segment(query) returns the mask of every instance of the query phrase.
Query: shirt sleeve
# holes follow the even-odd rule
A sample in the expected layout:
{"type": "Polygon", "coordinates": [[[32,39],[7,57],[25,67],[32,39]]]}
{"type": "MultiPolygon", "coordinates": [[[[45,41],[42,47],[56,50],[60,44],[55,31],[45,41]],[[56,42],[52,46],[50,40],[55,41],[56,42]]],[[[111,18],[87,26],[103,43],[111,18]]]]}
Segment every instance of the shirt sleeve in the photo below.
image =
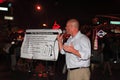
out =
{"type": "Polygon", "coordinates": [[[80,42],[78,50],[81,56],[81,59],[86,60],[90,58],[91,56],[91,44],[89,38],[85,37],[82,37],[80,41],[80,42]]]}
{"type": "Polygon", "coordinates": [[[88,38],[82,37],[84,38],[80,40],[82,41],[81,44],[81,50],[79,51],[82,59],[89,59],[91,55],[91,47],[90,40],[88,38]]]}
{"type": "Polygon", "coordinates": [[[60,51],[61,54],[65,54],[65,52],[63,49],[61,50],[60,51]]]}

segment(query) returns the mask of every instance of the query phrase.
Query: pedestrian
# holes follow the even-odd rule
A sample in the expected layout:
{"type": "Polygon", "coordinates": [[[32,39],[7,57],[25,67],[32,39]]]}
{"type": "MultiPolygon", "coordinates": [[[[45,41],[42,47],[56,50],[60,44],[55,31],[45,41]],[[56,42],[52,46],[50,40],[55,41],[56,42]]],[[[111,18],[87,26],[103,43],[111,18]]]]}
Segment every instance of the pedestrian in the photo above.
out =
{"type": "Polygon", "coordinates": [[[79,23],[80,22],[76,19],[71,19],[67,21],[65,29],[66,29],[66,33],[69,34],[70,34],[70,36],[64,44],[63,43],[63,34],[59,35],[58,36],[57,38],[60,51],[61,54],[65,54],[66,60],[67,69],[68,71],[67,76],[67,80],[90,80],[90,67],[89,69],[90,65],[91,49],[91,44],[89,39],[85,34],[81,33],[79,23]]]}
{"type": "Polygon", "coordinates": [[[111,54],[113,53],[112,50],[111,46],[112,42],[112,38],[104,37],[103,44],[104,44],[103,51],[103,61],[104,59],[103,63],[104,67],[103,69],[103,73],[104,75],[107,70],[109,73],[109,75],[113,75],[112,74],[111,64],[110,63],[113,55],[111,54]]]}

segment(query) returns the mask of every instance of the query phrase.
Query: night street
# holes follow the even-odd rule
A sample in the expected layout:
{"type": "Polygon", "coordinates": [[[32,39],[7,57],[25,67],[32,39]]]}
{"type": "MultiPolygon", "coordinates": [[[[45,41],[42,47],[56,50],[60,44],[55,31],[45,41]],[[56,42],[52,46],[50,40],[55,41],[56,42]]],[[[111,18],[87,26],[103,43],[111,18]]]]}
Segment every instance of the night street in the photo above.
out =
{"type": "MultiPolygon", "coordinates": [[[[40,74],[36,74],[31,71],[32,72],[24,71],[18,71],[20,70],[11,71],[10,66],[8,66],[9,63],[8,62],[10,61],[6,60],[6,56],[1,55],[2,58],[0,58],[0,64],[1,62],[0,67],[0,80],[66,80],[66,74],[62,74],[62,67],[63,69],[62,63],[58,62],[59,66],[56,66],[56,68],[55,75],[53,76],[40,77],[40,74]]],[[[113,63],[112,66],[112,75],[109,75],[107,71],[104,75],[102,72],[103,70],[102,66],[103,67],[102,65],[96,66],[92,72],[91,76],[91,80],[119,80],[120,78],[119,73],[120,75],[120,63],[113,63]]]]}
{"type": "Polygon", "coordinates": [[[21,0],[0,0],[0,80],[82,80],[120,80],[120,0],[81,0],[83,1],[75,0],[21,0]],[[68,67],[68,72],[66,71],[68,67]]]}

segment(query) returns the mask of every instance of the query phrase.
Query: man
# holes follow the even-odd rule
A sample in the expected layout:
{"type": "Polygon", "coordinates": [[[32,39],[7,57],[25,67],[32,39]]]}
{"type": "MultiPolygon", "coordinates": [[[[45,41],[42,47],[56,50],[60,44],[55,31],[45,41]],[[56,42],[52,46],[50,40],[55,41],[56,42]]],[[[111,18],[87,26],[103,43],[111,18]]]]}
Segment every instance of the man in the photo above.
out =
{"type": "Polygon", "coordinates": [[[79,24],[78,20],[74,19],[71,19],[67,21],[66,25],[65,29],[66,28],[67,35],[68,34],[70,34],[70,36],[67,41],[63,44],[63,33],[62,35],[58,35],[58,37],[57,37],[60,50],[61,54],[66,54],[66,63],[68,71],[67,80],[90,80],[90,72],[89,68],[90,64],[91,50],[91,44],[89,38],[83,34],[79,31],[79,24]]]}

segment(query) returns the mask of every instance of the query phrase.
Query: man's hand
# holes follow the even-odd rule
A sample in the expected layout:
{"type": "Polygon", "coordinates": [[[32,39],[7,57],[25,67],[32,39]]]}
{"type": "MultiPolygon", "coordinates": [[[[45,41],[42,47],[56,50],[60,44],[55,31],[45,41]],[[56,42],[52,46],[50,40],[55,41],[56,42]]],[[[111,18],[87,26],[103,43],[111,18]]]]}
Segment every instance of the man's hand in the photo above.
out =
{"type": "Polygon", "coordinates": [[[63,33],[61,36],[60,33],[57,37],[58,42],[62,42],[63,40],[63,33]]]}
{"type": "Polygon", "coordinates": [[[73,45],[68,46],[70,45],[64,45],[63,48],[65,51],[70,52],[72,53],[74,49],[73,45]]]}
{"type": "Polygon", "coordinates": [[[64,50],[71,53],[80,57],[81,57],[79,51],[75,49],[73,45],[71,43],[70,47],[69,45],[64,45],[63,48],[64,50]]]}
{"type": "Polygon", "coordinates": [[[60,33],[57,37],[59,48],[59,50],[62,50],[63,46],[63,33],[61,36],[60,33]]]}

